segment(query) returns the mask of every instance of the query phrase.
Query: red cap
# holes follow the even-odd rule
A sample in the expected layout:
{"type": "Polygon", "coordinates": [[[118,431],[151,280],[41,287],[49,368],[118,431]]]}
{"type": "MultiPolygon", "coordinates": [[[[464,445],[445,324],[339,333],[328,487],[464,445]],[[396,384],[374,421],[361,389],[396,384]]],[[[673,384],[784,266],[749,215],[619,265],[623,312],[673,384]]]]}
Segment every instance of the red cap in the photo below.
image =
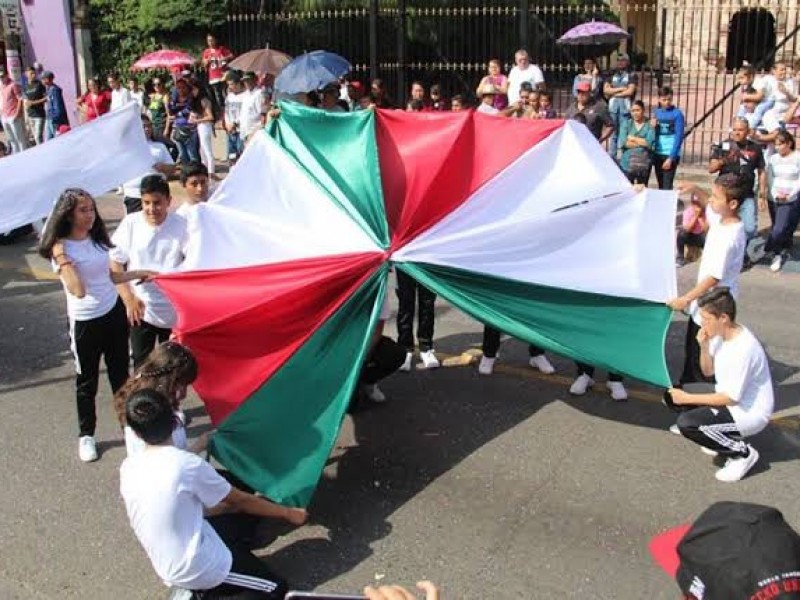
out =
{"type": "Polygon", "coordinates": [[[363,86],[362,85],[360,81],[349,81],[347,85],[352,87],[358,90],[361,90],[363,86]]]}
{"type": "Polygon", "coordinates": [[[577,91],[582,92],[591,92],[591,83],[587,81],[582,81],[577,84],[576,89],[577,91]]]}

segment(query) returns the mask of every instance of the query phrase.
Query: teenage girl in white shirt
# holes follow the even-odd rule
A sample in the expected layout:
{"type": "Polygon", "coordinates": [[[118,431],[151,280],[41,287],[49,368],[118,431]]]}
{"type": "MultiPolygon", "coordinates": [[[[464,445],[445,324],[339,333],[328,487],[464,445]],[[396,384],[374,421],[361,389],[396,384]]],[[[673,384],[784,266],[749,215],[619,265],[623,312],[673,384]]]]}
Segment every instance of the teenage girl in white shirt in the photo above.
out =
{"type": "Polygon", "coordinates": [[[71,347],[75,358],[76,372],[76,396],[79,427],[79,458],[86,463],[98,459],[94,436],[96,424],[96,409],[95,400],[98,388],[100,359],[104,358],[111,387],[114,392],[121,388],[129,375],[128,326],[125,309],[116,291],[115,284],[138,280],[146,280],[154,274],[149,271],[111,273],[108,252],[112,245],[104,221],[98,213],[95,201],[89,193],[81,189],[66,189],[58,199],[48,220],[40,242],[39,254],[52,262],[53,268],[59,275],[65,290],[70,327],[71,347]]]}

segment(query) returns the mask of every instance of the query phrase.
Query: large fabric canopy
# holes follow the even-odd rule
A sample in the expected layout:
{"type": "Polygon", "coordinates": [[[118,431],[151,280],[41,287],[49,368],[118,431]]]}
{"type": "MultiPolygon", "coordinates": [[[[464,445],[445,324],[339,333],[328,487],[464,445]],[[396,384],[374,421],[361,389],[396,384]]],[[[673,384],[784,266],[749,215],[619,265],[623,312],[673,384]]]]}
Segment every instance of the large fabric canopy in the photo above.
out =
{"type": "Polygon", "coordinates": [[[663,345],[671,313],[663,303],[676,292],[673,258],[674,193],[647,190],[637,194],[583,125],[562,121],[521,121],[471,113],[414,113],[376,110],[334,115],[286,102],[268,134],[258,135],[211,201],[190,212],[191,243],[182,272],[158,280],[179,311],[178,337],[196,353],[201,367],[197,388],[217,429],[210,449],[213,455],[251,486],[279,502],[307,505],[333,444],[358,376],[386,289],[389,267],[403,270],[473,317],[557,353],[660,385],[669,384],[663,345]]]}

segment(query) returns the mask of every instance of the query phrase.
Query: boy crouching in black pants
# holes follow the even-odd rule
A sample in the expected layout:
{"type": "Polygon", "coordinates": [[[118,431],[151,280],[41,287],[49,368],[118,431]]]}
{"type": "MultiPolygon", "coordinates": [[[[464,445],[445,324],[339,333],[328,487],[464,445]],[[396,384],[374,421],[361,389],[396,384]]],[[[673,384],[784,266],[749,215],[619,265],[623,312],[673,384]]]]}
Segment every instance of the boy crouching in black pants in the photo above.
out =
{"type": "Polygon", "coordinates": [[[700,445],[706,454],[719,455],[727,458],[725,465],[715,473],[719,481],[732,482],[741,480],[759,460],[759,452],[744,439],[754,435],[766,428],[774,408],[774,395],[768,361],[762,346],[749,330],[736,322],[736,303],[730,291],[723,287],[718,287],[701,296],[698,301],[701,323],[697,338],[700,349],[700,363],[704,375],[717,378],[715,386],[707,385],[708,393],[692,393],[684,389],[670,389],[667,398],[680,413],[677,420],[677,432],[700,445]]]}
{"type": "Polygon", "coordinates": [[[271,572],[265,564],[222,527],[215,526],[205,518],[230,512],[282,519],[296,525],[304,523],[308,515],[304,509],[283,507],[233,487],[207,462],[198,456],[171,446],[172,432],[175,422],[173,409],[164,394],[151,389],[145,389],[133,393],[126,403],[126,419],[133,432],[146,443],[146,450],[123,460],[120,470],[120,488],[131,525],[159,577],[169,586],[195,591],[200,598],[283,599],[287,590],[286,581],[271,572]]]}

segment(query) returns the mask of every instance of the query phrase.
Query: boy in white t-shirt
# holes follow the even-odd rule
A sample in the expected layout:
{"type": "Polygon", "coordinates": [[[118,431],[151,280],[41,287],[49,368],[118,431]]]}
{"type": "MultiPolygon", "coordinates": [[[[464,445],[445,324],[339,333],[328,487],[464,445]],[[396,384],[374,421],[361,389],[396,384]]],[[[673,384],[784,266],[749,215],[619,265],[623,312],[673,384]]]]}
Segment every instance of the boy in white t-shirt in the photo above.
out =
{"type": "Polygon", "coordinates": [[[710,225],[700,263],[696,285],[683,295],[666,302],[675,311],[689,311],[690,317],[687,328],[684,366],[679,384],[708,381],[700,366],[700,349],[696,340],[700,323],[697,301],[703,294],[718,286],[728,287],[735,298],[738,294],[738,281],[744,259],[746,239],[742,222],[738,214],[740,202],[749,195],[749,182],[745,176],[731,173],[719,176],[714,183],[711,194],[690,183],[683,182],[677,185],[680,192],[690,194],[704,206],[708,206],[720,220],[708,219],[710,225]]]}
{"type": "MultiPolygon", "coordinates": [[[[183,262],[188,238],[187,223],[183,216],[168,211],[171,198],[168,183],[161,175],[148,175],[141,180],[142,211],[126,215],[111,238],[115,246],[110,250],[111,270],[115,272],[144,269],[159,272],[172,272],[183,262]]],[[[177,318],[175,311],[168,299],[153,282],[146,282],[132,287],[127,284],[118,285],[117,289],[125,305],[131,329],[130,336],[134,367],[138,368],[157,344],[168,340],[177,318]]]]}
{"type": "Polygon", "coordinates": [[[727,458],[725,465],[715,475],[719,481],[732,482],[742,479],[759,459],[759,452],[743,439],[761,432],[766,427],[774,410],[774,395],[768,361],[762,346],[749,330],[736,322],[736,303],[730,291],[722,286],[709,291],[698,300],[702,325],[696,338],[701,348],[701,367],[707,376],[716,376],[716,386],[707,393],[692,393],[679,389],[670,389],[672,403],[685,411],[678,416],[677,425],[681,434],[703,447],[704,452],[713,455],[721,455],[727,458]]]}
{"type": "Polygon", "coordinates": [[[207,202],[211,192],[209,184],[209,174],[207,168],[201,162],[192,162],[182,167],[180,177],[181,184],[186,194],[186,199],[178,208],[175,213],[184,217],[187,217],[192,207],[202,203],[207,202]]]}
{"type": "Polygon", "coordinates": [[[225,521],[214,520],[213,525],[205,517],[232,512],[282,519],[296,525],[303,524],[308,516],[304,509],[283,507],[233,487],[206,461],[194,454],[176,448],[171,444],[175,413],[168,399],[156,390],[144,389],[133,393],[126,403],[126,421],[133,431],[146,445],[145,450],[125,459],[120,468],[120,489],[131,525],[158,575],[166,585],[194,591],[213,590],[213,597],[282,599],[286,593],[287,583],[271,572],[262,561],[248,550],[225,525],[225,521]]]}

